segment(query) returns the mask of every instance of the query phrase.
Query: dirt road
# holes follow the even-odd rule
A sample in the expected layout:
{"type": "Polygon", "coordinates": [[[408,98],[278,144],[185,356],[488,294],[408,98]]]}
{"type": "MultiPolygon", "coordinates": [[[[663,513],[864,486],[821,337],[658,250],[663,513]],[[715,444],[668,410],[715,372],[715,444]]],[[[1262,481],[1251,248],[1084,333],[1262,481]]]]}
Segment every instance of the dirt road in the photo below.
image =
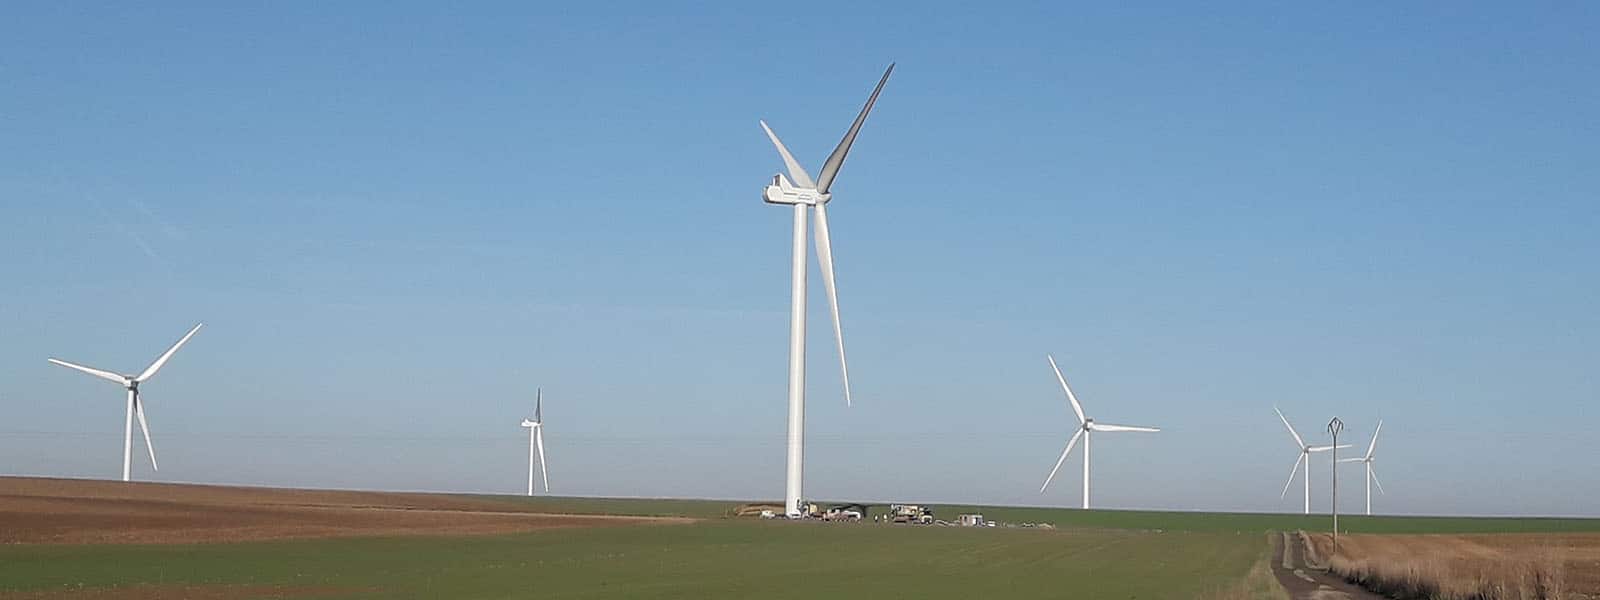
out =
{"type": "Polygon", "coordinates": [[[1275,549],[1272,564],[1273,573],[1293,600],[1386,600],[1381,596],[1372,594],[1323,571],[1309,566],[1304,545],[1298,535],[1283,531],[1274,540],[1275,549]]]}

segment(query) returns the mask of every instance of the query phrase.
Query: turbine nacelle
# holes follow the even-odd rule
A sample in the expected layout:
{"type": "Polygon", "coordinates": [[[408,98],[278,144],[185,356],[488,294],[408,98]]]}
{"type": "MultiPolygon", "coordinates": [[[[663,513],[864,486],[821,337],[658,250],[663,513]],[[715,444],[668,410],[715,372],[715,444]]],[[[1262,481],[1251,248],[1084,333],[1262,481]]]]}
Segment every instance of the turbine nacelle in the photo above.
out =
{"type": "Polygon", "coordinates": [[[819,192],[816,188],[798,186],[794,185],[788,178],[781,174],[773,176],[773,183],[765,188],[763,194],[763,200],[768,203],[775,204],[803,205],[814,206],[827,203],[831,198],[831,194],[819,192]]]}

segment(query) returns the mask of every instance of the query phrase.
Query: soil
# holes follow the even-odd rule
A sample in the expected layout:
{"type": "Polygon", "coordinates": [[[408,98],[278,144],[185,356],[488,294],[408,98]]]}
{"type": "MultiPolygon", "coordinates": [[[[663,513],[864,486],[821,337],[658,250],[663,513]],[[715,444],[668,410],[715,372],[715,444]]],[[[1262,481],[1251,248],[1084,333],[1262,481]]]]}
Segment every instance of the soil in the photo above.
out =
{"type": "Polygon", "coordinates": [[[583,527],[654,523],[683,523],[691,519],[547,514],[519,511],[516,502],[453,495],[238,487],[58,479],[0,477],[0,544],[201,543],[279,539],[364,536],[498,534],[566,527],[583,527]]]}

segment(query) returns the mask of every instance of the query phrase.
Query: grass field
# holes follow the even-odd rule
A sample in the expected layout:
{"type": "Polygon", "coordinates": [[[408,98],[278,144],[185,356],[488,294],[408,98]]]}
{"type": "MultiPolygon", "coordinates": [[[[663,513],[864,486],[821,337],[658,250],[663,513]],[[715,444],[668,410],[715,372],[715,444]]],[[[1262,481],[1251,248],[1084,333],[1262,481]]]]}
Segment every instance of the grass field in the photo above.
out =
{"type": "MultiPolygon", "coordinates": [[[[1318,531],[1329,528],[1329,516],[1325,514],[1307,516],[1287,514],[1093,510],[1059,508],[935,505],[936,514],[941,518],[953,520],[959,513],[983,513],[988,519],[1016,523],[1050,523],[1058,527],[1243,533],[1294,530],[1318,531]]],[[[1341,530],[1351,533],[1497,533],[1600,532],[1600,519],[1376,516],[1340,515],[1341,530]]],[[[497,500],[533,507],[540,512],[721,518],[730,515],[740,503],[736,501],[572,498],[529,498],[513,496],[491,496],[497,500]]],[[[886,506],[871,506],[872,514],[881,514],[886,506]]]]}
{"type": "MultiPolygon", "coordinates": [[[[1267,530],[1318,529],[1325,517],[993,507],[936,506],[941,518],[974,511],[1008,522],[1052,522],[1058,529],[959,528],[777,521],[726,518],[740,503],[730,501],[542,498],[273,489],[13,478],[0,478],[0,541],[0,595],[0,599],[107,598],[511,598],[515,597],[622,598],[778,597],[903,598],[1045,597],[1260,600],[1279,597],[1267,569],[1267,530]],[[566,515],[654,515],[693,519],[648,519],[566,515]]],[[[1600,531],[1600,520],[1348,517],[1340,522],[1358,531],[1397,533],[1600,531]]]]}
{"type": "Polygon", "coordinates": [[[283,586],[339,597],[458,598],[512,598],[535,592],[543,598],[702,598],[707,597],[836,598],[972,598],[981,597],[1188,598],[1241,581],[1262,556],[1263,537],[1255,534],[1170,533],[1100,530],[1084,532],[901,527],[710,520],[696,525],[564,529],[503,536],[330,539],[199,545],[45,545],[0,547],[0,589],[18,596],[49,598],[73,589],[122,586],[118,597],[137,597],[145,584],[152,595],[236,584],[283,586]]]}

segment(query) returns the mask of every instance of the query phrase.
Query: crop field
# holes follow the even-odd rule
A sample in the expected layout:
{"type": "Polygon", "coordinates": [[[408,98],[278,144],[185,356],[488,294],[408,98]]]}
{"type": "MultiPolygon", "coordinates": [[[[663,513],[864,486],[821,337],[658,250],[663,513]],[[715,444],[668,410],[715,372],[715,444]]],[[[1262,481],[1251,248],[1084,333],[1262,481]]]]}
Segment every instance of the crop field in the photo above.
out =
{"type": "Polygon", "coordinates": [[[1263,537],[1254,535],[1101,531],[1083,533],[1016,530],[992,531],[934,528],[716,521],[693,525],[553,529],[521,534],[463,537],[350,538],[217,544],[8,546],[0,549],[0,593],[9,598],[53,598],[100,589],[104,597],[161,597],[177,594],[209,597],[508,598],[530,593],[559,598],[702,598],[706,597],[843,598],[906,597],[925,598],[1056,597],[1073,590],[1086,597],[1189,598],[1243,578],[1262,555],[1263,537]]]}
{"type": "MultiPolygon", "coordinates": [[[[1443,535],[1360,535],[1340,536],[1339,557],[1332,566],[1342,574],[1391,589],[1427,589],[1429,594],[1444,598],[1476,598],[1485,589],[1502,590],[1497,598],[1600,598],[1600,532],[1522,533],[1443,535]],[[1548,590],[1543,596],[1532,591],[1540,586],[1548,590]]],[[[1332,554],[1332,539],[1324,533],[1311,537],[1323,556],[1332,554]]]]}
{"type": "MultiPolygon", "coordinates": [[[[924,527],[725,518],[739,503],[720,501],[557,498],[263,489],[60,480],[0,478],[0,598],[513,598],[530,594],[566,598],[840,597],[863,598],[1083,597],[1088,598],[1273,598],[1271,586],[1243,589],[1265,571],[1268,530],[1296,527],[1298,516],[938,507],[941,517],[974,510],[1002,520],[1053,523],[1057,529],[924,527]]],[[[1389,530],[1569,527],[1600,529],[1594,521],[1378,519],[1369,524],[1389,530]]]]}
{"type": "MultiPolygon", "coordinates": [[[[1325,514],[1312,515],[1159,511],[1085,510],[1061,508],[955,505],[933,505],[937,517],[952,520],[961,513],[981,513],[989,519],[1013,523],[1047,523],[1060,527],[1205,532],[1260,532],[1298,530],[1318,531],[1328,528],[1330,518],[1325,514]]],[[[1527,533],[1600,532],[1600,519],[1552,518],[1377,516],[1340,515],[1341,530],[1353,533],[1527,533]]],[[[575,498],[530,498],[511,496],[495,496],[497,500],[541,512],[576,514],[672,516],[700,518],[720,518],[730,516],[739,505],[738,501],[575,498]]],[[[869,505],[870,514],[883,514],[887,504],[869,505]]]]}
{"type": "Polygon", "coordinates": [[[595,515],[537,514],[529,506],[478,498],[446,495],[281,489],[18,478],[0,478],[0,544],[75,543],[163,543],[247,541],[273,539],[387,535],[434,535],[505,533],[567,527],[588,527],[648,523],[687,523],[689,519],[595,515]]]}
{"type": "Polygon", "coordinates": [[[487,497],[259,489],[55,480],[0,479],[0,592],[2,598],[243,598],[268,597],[389,598],[510,598],[536,590],[543,596],[575,598],[834,597],[1057,597],[1072,589],[1096,597],[1185,598],[1234,585],[1263,560],[1263,535],[1216,532],[1162,532],[1108,529],[1067,530],[977,529],[785,522],[718,518],[732,503],[487,497]],[[578,516],[629,512],[709,516],[705,519],[578,516]]]}

